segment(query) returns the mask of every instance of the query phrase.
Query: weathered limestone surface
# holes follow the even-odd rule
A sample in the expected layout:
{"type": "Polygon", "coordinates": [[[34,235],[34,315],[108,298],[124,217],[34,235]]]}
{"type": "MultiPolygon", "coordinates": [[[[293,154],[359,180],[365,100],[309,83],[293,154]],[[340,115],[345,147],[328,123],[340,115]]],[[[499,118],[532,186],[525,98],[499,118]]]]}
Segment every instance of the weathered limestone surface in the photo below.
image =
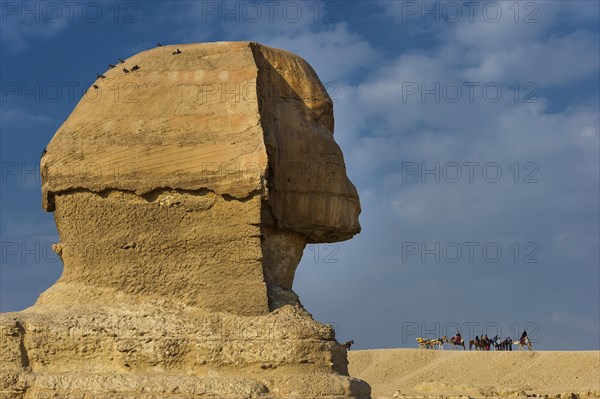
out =
{"type": "Polygon", "coordinates": [[[332,328],[315,322],[292,291],[293,277],[306,243],[344,241],[360,231],[358,194],[346,176],[342,153],[333,138],[333,103],[312,68],[303,59],[291,53],[248,41],[180,45],[181,54],[171,54],[177,46],[164,46],[135,55],[97,81],[53,137],[41,162],[43,207],[54,214],[61,242],[54,246],[65,267],[59,282],[42,294],[34,306],[21,312],[2,314],[0,393],[10,398],[69,397],[322,397],[326,396],[369,397],[370,388],[365,382],[348,377],[346,350],[337,343],[332,328]],[[126,74],[121,70],[136,65],[141,69],[126,74]]]}

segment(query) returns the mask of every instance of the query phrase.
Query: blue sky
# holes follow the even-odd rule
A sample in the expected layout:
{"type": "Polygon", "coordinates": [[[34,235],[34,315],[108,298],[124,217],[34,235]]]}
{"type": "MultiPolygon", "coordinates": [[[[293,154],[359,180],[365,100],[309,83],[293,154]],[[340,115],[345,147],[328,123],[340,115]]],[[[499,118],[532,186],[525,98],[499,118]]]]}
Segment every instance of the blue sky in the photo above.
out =
{"type": "Polygon", "coordinates": [[[111,62],[154,46],[157,41],[165,44],[216,41],[251,40],[296,52],[313,66],[335,100],[335,136],[344,153],[349,175],[361,195],[363,232],[348,242],[307,246],[293,286],[306,307],[319,321],[333,323],[340,340],[354,339],[357,348],[416,347],[415,337],[454,334],[457,325],[467,337],[483,332],[514,336],[527,327],[537,349],[600,349],[600,262],[599,3],[595,1],[423,2],[419,1],[269,2],[160,1],[46,2],[1,2],[1,226],[0,311],[25,309],[60,276],[63,267],[49,248],[58,238],[51,214],[42,211],[38,163],[41,152],[94,79],[111,62]]]}

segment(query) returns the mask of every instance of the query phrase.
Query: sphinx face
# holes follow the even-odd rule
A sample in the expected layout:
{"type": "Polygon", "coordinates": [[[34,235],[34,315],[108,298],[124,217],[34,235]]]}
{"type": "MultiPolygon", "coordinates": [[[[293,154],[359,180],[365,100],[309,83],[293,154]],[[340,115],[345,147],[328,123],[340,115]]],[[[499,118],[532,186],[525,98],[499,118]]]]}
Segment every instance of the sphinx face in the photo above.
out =
{"type": "Polygon", "coordinates": [[[348,178],[342,153],[333,136],[334,121],[333,116],[333,103],[326,90],[309,64],[299,57],[289,52],[255,44],[253,50],[258,69],[258,82],[259,108],[269,162],[268,179],[269,202],[277,227],[300,233],[308,243],[333,242],[345,240],[360,232],[359,216],[360,206],[357,191],[348,178]]]}

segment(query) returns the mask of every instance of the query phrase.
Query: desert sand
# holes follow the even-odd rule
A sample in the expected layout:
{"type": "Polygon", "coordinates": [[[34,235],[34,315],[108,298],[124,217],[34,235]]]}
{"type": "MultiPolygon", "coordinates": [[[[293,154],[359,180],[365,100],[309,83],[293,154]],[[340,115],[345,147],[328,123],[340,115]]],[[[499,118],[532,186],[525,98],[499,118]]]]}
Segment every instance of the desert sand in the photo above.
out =
{"type": "Polygon", "coordinates": [[[565,398],[600,398],[600,351],[569,352],[565,351],[530,351],[494,352],[451,350],[395,349],[379,349],[349,351],[349,371],[352,376],[366,381],[371,385],[373,398],[384,397],[433,397],[469,396],[474,398],[493,397],[536,397],[565,398]]]}

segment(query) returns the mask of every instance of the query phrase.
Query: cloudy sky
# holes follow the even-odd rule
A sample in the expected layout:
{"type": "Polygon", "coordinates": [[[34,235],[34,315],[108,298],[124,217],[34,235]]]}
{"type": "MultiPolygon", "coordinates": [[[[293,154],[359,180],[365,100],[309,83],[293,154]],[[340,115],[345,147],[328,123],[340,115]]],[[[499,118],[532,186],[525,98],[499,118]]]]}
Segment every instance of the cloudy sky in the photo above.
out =
{"type": "Polygon", "coordinates": [[[58,238],[51,214],[42,212],[38,167],[40,153],[94,79],[109,63],[162,43],[251,40],[296,52],[314,67],[335,102],[335,136],[344,153],[349,175],[361,195],[363,233],[344,243],[307,246],[293,287],[317,320],[334,324],[340,340],[354,339],[358,348],[415,347],[417,336],[453,335],[458,327],[468,339],[481,332],[515,337],[526,327],[537,349],[600,349],[599,166],[599,3],[595,1],[525,1],[489,2],[355,1],[237,2],[189,1],[1,2],[1,238],[0,311],[25,309],[60,276],[63,267],[49,248],[58,238]]]}

